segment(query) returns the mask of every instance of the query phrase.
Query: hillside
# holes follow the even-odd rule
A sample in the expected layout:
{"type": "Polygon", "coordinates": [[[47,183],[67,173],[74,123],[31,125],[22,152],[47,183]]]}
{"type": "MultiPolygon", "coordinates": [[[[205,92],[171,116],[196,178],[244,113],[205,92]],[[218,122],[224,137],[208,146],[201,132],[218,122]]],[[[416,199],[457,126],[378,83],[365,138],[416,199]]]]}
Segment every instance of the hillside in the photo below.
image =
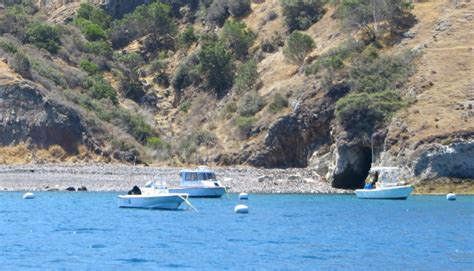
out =
{"type": "Polygon", "coordinates": [[[400,165],[409,181],[446,179],[455,181],[474,179],[474,91],[473,30],[474,4],[468,1],[423,1],[386,7],[374,6],[375,13],[363,14],[357,5],[370,5],[370,1],[353,2],[343,1],[326,2],[313,0],[191,1],[130,1],[126,6],[110,0],[81,5],[78,1],[57,1],[37,2],[7,1],[0,5],[0,125],[1,139],[0,163],[103,162],[139,163],[178,166],[187,164],[248,165],[267,168],[310,167],[323,179],[330,181],[335,188],[354,188],[362,186],[372,161],[387,165],[400,165]]]}

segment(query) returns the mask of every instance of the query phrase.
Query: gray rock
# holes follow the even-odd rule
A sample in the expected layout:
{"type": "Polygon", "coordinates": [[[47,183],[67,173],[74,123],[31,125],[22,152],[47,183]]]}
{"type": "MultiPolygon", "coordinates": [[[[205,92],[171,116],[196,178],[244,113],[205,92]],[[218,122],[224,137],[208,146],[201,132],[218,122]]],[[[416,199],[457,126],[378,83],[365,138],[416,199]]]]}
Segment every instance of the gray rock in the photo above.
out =
{"type": "Polygon", "coordinates": [[[72,192],[77,190],[73,187],[68,187],[64,190],[69,191],[71,191],[72,192]]]}

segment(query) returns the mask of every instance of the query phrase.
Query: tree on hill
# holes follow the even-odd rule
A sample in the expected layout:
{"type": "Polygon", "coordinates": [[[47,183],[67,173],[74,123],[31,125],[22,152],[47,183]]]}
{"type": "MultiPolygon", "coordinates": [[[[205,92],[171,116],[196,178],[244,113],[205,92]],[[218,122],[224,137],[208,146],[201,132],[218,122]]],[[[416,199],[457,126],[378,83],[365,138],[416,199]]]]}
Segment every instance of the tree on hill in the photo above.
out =
{"type": "Polygon", "coordinates": [[[304,62],[304,60],[307,55],[315,46],[313,39],[309,36],[299,31],[294,31],[288,38],[284,48],[283,47],[283,52],[286,58],[291,62],[295,64],[300,65],[304,62]]]}
{"type": "Polygon", "coordinates": [[[380,33],[380,26],[386,22],[391,31],[395,31],[400,28],[405,29],[412,25],[414,21],[414,18],[410,11],[412,7],[411,3],[405,0],[341,0],[338,8],[336,14],[341,21],[344,28],[350,30],[362,30],[369,42],[375,42],[378,40],[380,33]]]}
{"type": "Polygon", "coordinates": [[[313,24],[321,18],[324,12],[323,6],[325,1],[319,0],[280,0],[281,5],[283,10],[283,14],[285,18],[285,21],[290,31],[299,30],[306,30],[313,24]]]}

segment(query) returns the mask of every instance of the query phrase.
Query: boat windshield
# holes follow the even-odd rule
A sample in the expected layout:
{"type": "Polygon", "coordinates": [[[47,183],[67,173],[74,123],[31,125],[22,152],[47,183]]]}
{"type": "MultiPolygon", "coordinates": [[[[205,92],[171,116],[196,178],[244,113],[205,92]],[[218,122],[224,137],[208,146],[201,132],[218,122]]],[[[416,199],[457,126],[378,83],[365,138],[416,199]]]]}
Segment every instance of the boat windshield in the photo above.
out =
{"type": "Polygon", "coordinates": [[[181,173],[182,178],[184,174],[184,180],[187,181],[195,181],[212,180],[212,181],[216,180],[215,174],[212,172],[183,172],[185,173],[181,173]]]}

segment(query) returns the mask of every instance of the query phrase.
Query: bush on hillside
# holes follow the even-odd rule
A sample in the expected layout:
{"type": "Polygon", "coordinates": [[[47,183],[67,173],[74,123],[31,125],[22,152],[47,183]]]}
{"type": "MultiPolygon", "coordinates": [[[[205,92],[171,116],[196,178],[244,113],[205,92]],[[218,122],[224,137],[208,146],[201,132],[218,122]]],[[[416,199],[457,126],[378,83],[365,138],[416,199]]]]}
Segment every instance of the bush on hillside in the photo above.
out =
{"type": "Polygon", "coordinates": [[[118,104],[118,99],[117,94],[115,90],[105,79],[100,76],[93,76],[95,77],[90,77],[87,81],[87,85],[90,92],[91,97],[95,99],[109,99],[114,105],[118,104]]]}
{"type": "Polygon", "coordinates": [[[93,75],[100,72],[100,68],[94,63],[86,59],[82,59],[79,64],[80,68],[86,72],[90,75],[93,75]]]}
{"type": "Polygon", "coordinates": [[[248,138],[256,121],[257,120],[253,117],[250,117],[240,116],[235,119],[235,124],[239,132],[240,136],[244,138],[248,138]]]}
{"type": "Polygon", "coordinates": [[[193,84],[199,80],[199,68],[197,67],[198,63],[198,59],[195,55],[191,55],[181,62],[180,66],[176,69],[173,75],[171,80],[171,84],[175,90],[179,91],[193,84]]]}
{"type": "Polygon", "coordinates": [[[112,20],[111,16],[106,13],[105,11],[91,4],[86,3],[82,3],[76,13],[76,19],[80,19],[87,20],[99,26],[103,29],[107,29],[111,26],[112,20]]]}
{"type": "Polygon", "coordinates": [[[185,48],[186,49],[188,48],[194,43],[198,40],[198,38],[195,34],[194,32],[194,28],[191,26],[187,26],[184,31],[179,34],[178,37],[178,44],[179,44],[181,48],[185,48]]]}
{"type": "Polygon", "coordinates": [[[232,52],[236,58],[240,59],[244,59],[248,54],[248,50],[252,45],[255,39],[255,34],[246,26],[244,22],[228,19],[225,23],[222,29],[221,38],[224,43],[232,52]]]}
{"type": "Polygon", "coordinates": [[[283,10],[283,16],[285,17],[285,21],[290,31],[299,30],[306,30],[313,24],[321,18],[324,12],[323,7],[326,1],[320,0],[280,0],[281,5],[283,10]]]}
{"type": "Polygon", "coordinates": [[[377,93],[351,93],[337,101],[336,108],[336,117],[340,124],[349,131],[357,133],[363,132],[371,135],[373,131],[387,120],[398,110],[404,106],[404,104],[400,97],[399,93],[389,90],[377,93]]]}
{"type": "Polygon", "coordinates": [[[208,87],[214,90],[219,95],[233,85],[233,69],[232,56],[223,43],[219,41],[211,41],[204,43],[197,55],[199,62],[199,70],[203,75],[208,87]]]}
{"type": "Polygon", "coordinates": [[[415,18],[410,12],[412,8],[412,4],[409,1],[403,0],[341,0],[335,15],[340,19],[344,29],[351,31],[352,30],[359,30],[363,31],[368,42],[377,42],[383,31],[386,26],[390,27],[390,31],[398,31],[402,32],[412,26],[415,22],[415,18]]]}
{"type": "Polygon", "coordinates": [[[99,41],[88,42],[85,44],[85,48],[86,52],[104,57],[109,58],[112,56],[113,52],[112,48],[110,46],[107,42],[103,40],[99,40],[99,41]]]}
{"type": "Polygon", "coordinates": [[[30,62],[26,55],[24,53],[17,51],[13,56],[11,63],[9,63],[13,70],[25,78],[31,78],[31,74],[30,70],[31,66],[30,62]]]}
{"type": "Polygon", "coordinates": [[[52,53],[56,53],[61,45],[60,38],[61,34],[60,30],[57,26],[46,23],[32,23],[28,25],[26,32],[26,37],[28,42],[34,44],[36,47],[45,49],[52,53]]]}
{"type": "Polygon", "coordinates": [[[25,11],[25,7],[18,5],[12,5],[14,6],[9,6],[5,9],[5,13],[0,18],[0,35],[3,35],[5,33],[9,33],[14,36],[23,41],[25,38],[25,30],[29,22],[29,14],[25,11]]]}
{"type": "Polygon", "coordinates": [[[240,92],[243,92],[248,91],[253,89],[259,78],[259,74],[257,70],[257,62],[253,59],[250,60],[240,65],[237,71],[237,73],[235,79],[235,85],[236,89],[240,92]]]}
{"type": "Polygon", "coordinates": [[[150,33],[152,39],[156,41],[168,35],[173,36],[176,34],[176,26],[171,15],[171,7],[168,5],[158,1],[153,3],[138,6],[132,13],[127,14],[120,20],[115,21],[110,31],[110,37],[113,47],[116,48],[123,47],[133,40],[150,33]]]}
{"type": "Polygon", "coordinates": [[[298,31],[294,31],[288,38],[286,42],[284,49],[283,47],[283,52],[286,58],[291,62],[295,64],[299,65],[303,64],[304,60],[307,55],[315,46],[313,39],[309,36],[303,33],[298,31]]]}
{"type": "Polygon", "coordinates": [[[88,40],[91,41],[105,40],[107,37],[106,31],[99,25],[87,20],[83,19],[77,19],[76,22],[81,31],[88,40]]]}
{"type": "Polygon", "coordinates": [[[231,15],[235,17],[241,17],[247,14],[251,11],[251,0],[228,0],[228,10],[231,15]]]}
{"type": "Polygon", "coordinates": [[[272,102],[269,105],[268,109],[271,113],[275,113],[274,114],[279,112],[285,108],[288,107],[289,103],[287,99],[280,94],[278,92],[273,98],[272,102]]]}
{"type": "Polygon", "coordinates": [[[360,92],[366,92],[370,93],[379,92],[387,90],[396,89],[406,81],[410,75],[414,74],[415,68],[413,62],[415,55],[413,52],[408,50],[396,55],[380,56],[376,49],[369,46],[354,62],[350,71],[350,83],[353,91],[360,92]]]}
{"type": "Polygon", "coordinates": [[[247,93],[241,100],[238,107],[238,112],[241,116],[245,117],[249,117],[253,116],[259,112],[264,108],[266,104],[264,99],[256,93],[247,93]]]}

